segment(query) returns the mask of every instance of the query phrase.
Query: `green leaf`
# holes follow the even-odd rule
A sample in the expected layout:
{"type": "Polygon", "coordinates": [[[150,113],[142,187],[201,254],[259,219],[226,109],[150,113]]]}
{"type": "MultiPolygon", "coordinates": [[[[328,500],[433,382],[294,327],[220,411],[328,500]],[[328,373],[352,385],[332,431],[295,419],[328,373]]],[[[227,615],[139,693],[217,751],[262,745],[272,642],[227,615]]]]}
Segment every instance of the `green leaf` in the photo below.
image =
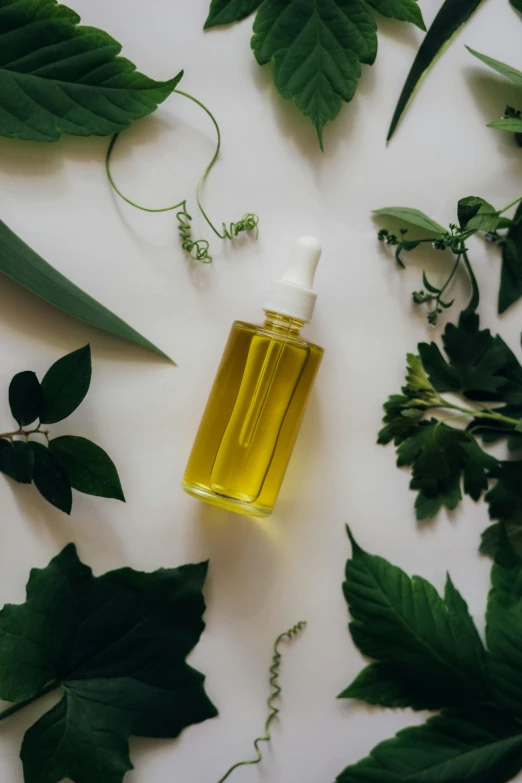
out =
{"type": "Polygon", "coordinates": [[[498,314],[505,312],[508,308],[522,297],[522,201],[518,206],[514,217],[515,223],[509,228],[502,246],[502,263],[501,278],[498,301],[498,314]]]}
{"type": "Polygon", "coordinates": [[[21,427],[28,425],[40,418],[43,407],[43,393],[39,382],[35,373],[30,371],[27,371],[16,374],[9,385],[9,401],[12,414],[15,419],[21,427]]]}
{"type": "Polygon", "coordinates": [[[467,197],[458,201],[458,212],[457,213],[460,227],[464,229],[468,223],[478,212],[483,202],[483,200],[477,197],[467,197]]]}
{"type": "Polygon", "coordinates": [[[400,221],[416,226],[434,234],[437,237],[441,237],[449,233],[442,226],[419,210],[407,207],[388,207],[376,210],[373,210],[373,214],[394,218],[400,221]]]}
{"type": "Polygon", "coordinates": [[[208,17],[205,23],[205,29],[220,25],[226,25],[244,19],[254,12],[261,4],[264,0],[212,0],[208,17]]]}
{"type": "Polygon", "coordinates": [[[106,308],[76,286],[43,259],[6,226],[7,225],[0,220],[0,271],[30,291],[73,317],[141,346],[160,356],[170,358],[106,308]]]}
{"type": "Polygon", "coordinates": [[[522,0],[510,0],[511,5],[518,11],[522,13],[522,0]]]}
{"type": "Polygon", "coordinates": [[[90,346],[88,345],[63,357],[53,364],[44,377],[41,384],[44,397],[44,407],[41,418],[42,422],[48,424],[60,421],[68,417],[81,403],[89,390],[92,371],[90,346]]]}
{"type": "Polygon", "coordinates": [[[364,0],[266,0],[261,6],[255,19],[252,48],[260,66],[271,62],[275,85],[281,96],[294,102],[303,114],[311,119],[316,128],[321,149],[323,129],[328,120],[333,120],[339,114],[343,101],[350,102],[354,96],[361,73],[360,63],[373,64],[377,51],[376,25],[372,13],[364,0]]]}
{"type": "Polygon", "coordinates": [[[474,50],[468,46],[465,46],[472,55],[480,60],[494,70],[504,76],[517,85],[522,86],[522,72],[502,62],[489,57],[474,50]]]}
{"type": "Polygon", "coordinates": [[[37,442],[30,442],[29,446],[32,450],[34,457],[33,480],[36,487],[42,496],[51,504],[65,513],[70,514],[72,506],[72,498],[71,485],[66,472],[60,461],[48,448],[37,442]]]}
{"type": "Polygon", "coordinates": [[[87,494],[124,501],[124,496],[117,470],[113,462],[104,450],[86,438],[71,436],[63,436],[51,440],[48,447],[57,457],[67,472],[72,488],[87,494]]]}
{"type": "Polygon", "coordinates": [[[433,518],[444,505],[449,511],[455,509],[462,498],[461,483],[462,478],[464,492],[477,501],[488,486],[488,471],[497,467],[497,460],[482,450],[476,441],[467,433],[449,426],[434,419],[422,421],[400,445],[397,450],[397,467],[412,466],[412,479],[409,487],[419,493],[415,503],[417,520],[433,518]]]}
{"type": "Polygon", "coordinates": [[[446,361],[437,345],[433,343],[421,343],[418,347],[424,368],[437,392],[461,393],[471,399],[515,401],[513,386],[518,386],[522,381],[522,368],[513,353],[499,336],[493,336],[489,329],[481,330],[477,321],[476,328],[470,329],[450,324],[446,326],[442,340],[450,361],[446,361]]]}
{"type": "Polygon", "coordinates": [[[138,72],[132,62],[119,56],[121,45],[102,30],[86,26],[79,26],[80,18],[75,12],[54,0],[4,0],[0,6],[0,135],[34,141],[56,141],[64,133],[81,136],[96,135],[110,135],[129,127],[133,121],[150,114],[173,92],[183,74],[165,82],[157,82],[138,72]]]}
{"type": "Polygon", "coordinates": [[[441,598],[431,584],[416,575],[410,579],[403,571],[383,559],[364,552],[352,538],[353,556],[346,564],[346,579],[343,588],[352,619],[349,628],[354,642],[363,654],[378,661],[366,669],[342,695],[389,707],[410,706],[416,709],[433,709],[477,702],[486,694],[483,674],[484,650],[465,603],[448,577],[445,599],[441,598]]]}
{"type": "Polygon", "coordinates": [[[53,685],[63,689],[63,699],[26,732],[21,751],[25,783],[57,783],[68,778],[75,783],[120,783],[131,766],[128,742],[130,735],[165,738],[176,738],[185,727],[205,720],[218,714],[203,690],[204,676],[186,664],[185,659],[197,643],[204,628],[202,617],[205,607],[202,590],[207,570],[207,563],[145,573],[126,568],[96,577],[78,558],[74,545],[69,545],[44,569],[32,571],[27,588],[27,601],[20,606],[7,605],[0,613],[0,697],[10,701],[33,698],[53,685]]]}
{"type": "Polygon", "coordinates": [[[485,498],[489,506],[489,514],[491,519],[507,520],[516,517],[520,519],[522,525],[522,460],[499,462],[491,471],[491,476],[497,480],[496,484],[487,494],[485,498]]]}
{"type": "Polygon", "coordinates": [[[461,228],[472,229],[488,232],[494,231],[499,225],[500,217],[494,207],[483,199],[479,197],[470,196],[462,199],[458,202],[458,217],[461,228]]]}
{"type": "Polygon", "coordinates": [[[418,26],[421,30],[425,31],[426,29],[420,8],[416,0],[367,0],[368,3],[381,14],[387,17],[406,22],[410,22],[418,26]]]}
{"type": "Polygon", "coordinates": [[[337,783],[465,783],[506,783],[514,777],[522,766],[522,731],[519,723],[496,710],[485,708],[474,708],[470,710],[452,710],[430,719],[423,725],[402,730],[394,738],[378,744],[368,757],[344,770],[337,779],[337,783]]]}
{"type": "Polygon", "coordinates": [[[518,555],[522,556],[522,517],[514,517],[513,519],[503,520],[501,524],[496,523],[491,525],[482,533],[480,549],[481,554],[488,556],[494,559],[502,542],[502,536],[506,535],[511,546],[518,555]]]}
{"type": "Polygon", "coordinates": [[[392,119],[386,140],[390,140],[404,112],[421,80],[433,63],[472,15],[480,4],[482,0],[445,0],[420,47],[405,83],[392,119]]]}
{"type": "Polygon", "coordinates": [[[490,684],[496,703],[504,709],[518,716],[522,716],[522,649],[520,643],[522,631],[522,562],[511,546],[500,524],[500,537],[491,574],[492,587],[489,593],[486,620],[486,638],[489,651],[488,658],[488,672],[490,684]]]}
{"type": "Polygon", "coordinates": [[[509,132],[518,133],[522,133],[522,117],[505,117],[487,124],[489,125],[486,127],[491,127],[509,132]]]}
{"type": "Polygon", "coordinates": [[[9,441],[5,439],[0,439],[0,471],[19,483],[23,483],[28,484],[32,482],[34,461],[33,451],[27,442],[23,441],[9,441]]]}

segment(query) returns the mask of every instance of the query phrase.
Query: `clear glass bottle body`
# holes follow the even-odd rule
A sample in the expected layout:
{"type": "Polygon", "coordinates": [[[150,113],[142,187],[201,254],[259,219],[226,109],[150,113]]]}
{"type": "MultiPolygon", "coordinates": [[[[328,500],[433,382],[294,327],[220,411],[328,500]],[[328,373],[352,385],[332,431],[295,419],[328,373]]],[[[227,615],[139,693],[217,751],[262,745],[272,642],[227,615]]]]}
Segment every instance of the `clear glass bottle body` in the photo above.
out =
{"type": "Polygon", "coordinates": [[[238,321],[234,323],[222,359],[193,447],[183,481],[183,488],[190,494],[215,505],[251,516],[266,517],[272,513],[298,433],[308,399],[323,353],[323,349],[303,339],[298,332],[304,323],[276,313],[267,312],[264,325],[256,325],[238,321]]]}

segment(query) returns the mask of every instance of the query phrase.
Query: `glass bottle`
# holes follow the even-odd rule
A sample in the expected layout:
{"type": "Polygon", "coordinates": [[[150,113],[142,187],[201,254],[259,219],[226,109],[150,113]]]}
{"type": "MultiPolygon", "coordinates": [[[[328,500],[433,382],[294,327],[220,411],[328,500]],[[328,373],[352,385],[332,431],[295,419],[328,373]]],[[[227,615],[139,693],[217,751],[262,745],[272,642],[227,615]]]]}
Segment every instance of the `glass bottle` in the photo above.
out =
{"type": "Polygon", "coordinates": [[[301,337],[300,330],[311,319],[316,297],[312,288],[315,272],[321,253],[319,242],[311,237],[304,237],[298,242],[289,268],[281,280],[272,282],[269,298],[265,306],[266,319],[262,326],[236,321],[233,325],[190,456],[183,481],[184,490],[195,497],[223,508],[256,517],[267,517],[272,513],[295,443],[312,386],[323,355],[323,349],[301,337]]]}

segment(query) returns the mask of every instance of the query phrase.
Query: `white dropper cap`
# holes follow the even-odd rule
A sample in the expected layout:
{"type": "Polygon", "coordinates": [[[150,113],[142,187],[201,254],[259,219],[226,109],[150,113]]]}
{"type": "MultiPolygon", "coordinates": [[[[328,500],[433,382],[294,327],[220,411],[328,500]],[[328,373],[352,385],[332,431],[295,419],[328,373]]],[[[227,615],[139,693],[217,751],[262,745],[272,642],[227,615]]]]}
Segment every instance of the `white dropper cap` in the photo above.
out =
{"type": "Polygon", "coordinates": [[[317,294],[313,289],[314,277],[321,255],[322,249],[318,240],[312,237],[306,236],[299,239],[292,254],[290,265],[281,279],[272,281],[269,291],[268,299],[264,306],[264,310],[274,312],[308,323],[312,319],[317,294]]]}

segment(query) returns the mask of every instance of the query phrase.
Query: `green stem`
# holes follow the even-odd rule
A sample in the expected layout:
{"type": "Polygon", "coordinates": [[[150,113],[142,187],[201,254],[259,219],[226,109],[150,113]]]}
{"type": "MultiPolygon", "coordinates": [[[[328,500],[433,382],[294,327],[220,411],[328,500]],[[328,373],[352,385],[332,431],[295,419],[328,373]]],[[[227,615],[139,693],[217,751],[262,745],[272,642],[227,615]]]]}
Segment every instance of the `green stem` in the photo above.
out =
{"type": "Polygon", "coordinates": [[[27,706],[59,687],[60,683],[57,681],[52,681],[47,685],[38,693],[34,696],[23,701],[18,702],[14,704],[0,713],[0,721],[1,721],[16,713],[27,706]]]}
{"type": "Polygon", "coordinates": [[[463,414],[472,418],[483,419],[509,425],[515,427],[519,424],[519,420],[508,417],[494,411],[477,410],[466,408],[450,402],[440,396],[440,407],[459,411],[463,414]]]}
{"type": "Polygon", "coordinates": [[[502,209],[498,211],[499,215],[508,210],[508,209],[522,201],[522,195],[511,202],[502,209]]]}
{"type": "Polygon", "coordinates": [[[462,255],[470,280],[472,289],[472,292],[470,300],[466,308],[461,314],[461,318],[473,314],[476,310],[480,301],[480,293],[476,278],[463,243],[461,243],[462,255]]]}

